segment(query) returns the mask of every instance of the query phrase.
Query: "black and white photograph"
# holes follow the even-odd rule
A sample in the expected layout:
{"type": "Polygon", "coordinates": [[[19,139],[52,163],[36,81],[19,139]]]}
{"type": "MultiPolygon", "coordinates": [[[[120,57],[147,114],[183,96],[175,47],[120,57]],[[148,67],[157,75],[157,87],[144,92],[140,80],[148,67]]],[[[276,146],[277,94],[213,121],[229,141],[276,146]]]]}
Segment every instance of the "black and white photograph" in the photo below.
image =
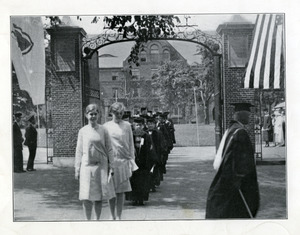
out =
{"type": "Polygon", "coordinates": [[[283,226],[295,217],[290,208],[299,206],[294,197],[297,184],[291,181],[295,173],[290,168],[297,153],[288,151],[294,143],[292,135],[298,131],[292,127],[298,113],[292,118],[294,100],[287,91],[289,80],[289,32],[292,23],[286,11],[276,10],[196,12],[124,12],[119,10],[106,13],[38,13],[8,13],[9,35],[8,41],[9,49],[9,75],[10,97],[7,128],[12,138],[6,148],[10,156],[5,153],[10,191],[11,208],[2,229],[7,232],[6,224],[17,226],[15,234],[22,234],[22,227],[27,225],[40,226],[51,221],[54,226],[67,223],[76,226],[122,227],[133,226],[132,234],[143,232],[143,222],[172,229],[172,224],[181,223],[185,228],[181,234],[196,234],[192,228],[188,230],[189,223],[203,227],[210,223],[204,230],[208,234],[229,234],[235,223],[245,224],[236,234],[257,234],[261,231],[268,231],[274,234],[287,234],[288,229],[295,229],[297,225],[283,226]]]}

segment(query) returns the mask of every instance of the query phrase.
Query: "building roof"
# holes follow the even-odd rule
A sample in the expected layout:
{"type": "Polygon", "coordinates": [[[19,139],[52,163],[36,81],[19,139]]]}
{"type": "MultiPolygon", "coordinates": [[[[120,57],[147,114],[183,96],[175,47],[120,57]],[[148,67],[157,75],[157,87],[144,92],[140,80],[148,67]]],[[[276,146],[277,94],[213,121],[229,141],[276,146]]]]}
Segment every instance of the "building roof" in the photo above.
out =
{"type": "Polygon", "coordinates": [[[127,58],[130,53],[131,49],[134,44],[134,42],[121,42],[123,43],[118,43],[109,45],[103,47],[98,50],[99,58],[99,68],[109,68],[113,67],[118,68],[122,68],[123,66],[123,61],[127,58]]]}
{"type": "Polygon", "coordinates": [[[225,24],[251,24],[251,22],[247,20],[242,16],[238,14],[234,14],[229,20],[228,22],[225,22],[225,24]]]}

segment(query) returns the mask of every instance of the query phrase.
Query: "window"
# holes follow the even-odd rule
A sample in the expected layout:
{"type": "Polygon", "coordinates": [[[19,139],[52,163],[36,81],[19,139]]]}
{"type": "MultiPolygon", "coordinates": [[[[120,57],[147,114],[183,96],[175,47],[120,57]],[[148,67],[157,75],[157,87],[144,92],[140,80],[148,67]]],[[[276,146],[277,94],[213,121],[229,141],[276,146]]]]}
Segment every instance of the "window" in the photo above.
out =
{"type": "Polygon", "coordinates": [[[152,45],[150,48],[150,57],[152,62],[157,62],[158,64],[159,60],[159,49],[157,45],[152,45]]]}
{"type": "Polygon", "coordinates": [[[112,79],[113,81],[118,80],[118,72],[112,72],[112,79]]]}
{"type": "Polygon", "coordinates": [[[229,54],[228,52],[229,66],[232,67],[245,67],[248,57],[248,37],[246,36],[236,36],[231,35],[230,37],[229,35],[229,54]]]}
{"type": "Polygon", "coordinates": [[[163,52],[163,61],[170,61],[170,54],[169,50],[165,49],[163,52]]]}
{"type": "Polygon", "coordinates": [[[133,69],[131,70],[132,74],[132,79],[137,80],[141,79],[140,78],[140,73],[139,69],[133,69]]]}
{"type": "Polygon", "coordinates": [[[146,62],[147,60],[147,55],[145,51],[143,51],[145,50],[141,51],[140,56],[141,62],[146,62]]]}

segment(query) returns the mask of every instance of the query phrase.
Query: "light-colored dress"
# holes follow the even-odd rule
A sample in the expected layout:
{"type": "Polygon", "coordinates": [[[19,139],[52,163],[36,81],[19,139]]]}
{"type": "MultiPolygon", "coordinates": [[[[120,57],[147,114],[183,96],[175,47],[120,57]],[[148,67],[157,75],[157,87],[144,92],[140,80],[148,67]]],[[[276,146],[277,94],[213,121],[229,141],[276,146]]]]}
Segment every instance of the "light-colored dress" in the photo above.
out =
{"type": "Polygon", "coordinates": [[[283,128],[283,122],[284,120],[282,116],[276,116],[276,117],[274,125],[275,142],[275,143],[279,143],[280,144],[284,143],[283,128]]]}
{"type": "Polygon", "coordinates": [[[79,130],[76,150],[75,163],[75,171],[80,172],[79,187],[79,200],[85,200],[96,201],[105,199],[109,199],[115,197],[115,193],[114,189],[113,180],[109,180],[108,173],[108,166],[113,166],[113,155],[111,143],[107,130],[103,126],[96,124],[98,125],[94,128],[88,124],[79,130]]]}
{"type": "Polygon", "coordinates": [[[138,169],[137,165],[135,163],[134,158],[135,160],[134,149],[133,136],[131,126],[129,122],[121,120],[120,123],[115,123],[114,121],[110,121],[104,124],[104,125],[108,131],[110,138],[111,136],[111,141],[113,150],[114,162],[113,166],[114,170],[114,174],[113,178],[115,187],[115,192],[117,193],[128,192],[132,190],[129,179],[132,175],[132,172],[138,169]]]}

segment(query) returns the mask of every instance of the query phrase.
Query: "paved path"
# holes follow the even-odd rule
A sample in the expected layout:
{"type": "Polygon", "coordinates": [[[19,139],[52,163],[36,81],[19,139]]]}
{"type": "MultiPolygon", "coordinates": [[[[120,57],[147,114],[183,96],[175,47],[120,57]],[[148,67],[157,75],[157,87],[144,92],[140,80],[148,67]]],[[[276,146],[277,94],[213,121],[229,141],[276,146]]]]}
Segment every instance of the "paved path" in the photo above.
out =
{"type": "MultiPolygon", "coordinates": [[[[172,220],[176,219],[185,220],[198,220],[204,218],[206,199],[208,189],[215,173],[212,167],[212,163],[215,151],[215,147],[179,147],[172,150],[167,166],[167,173],[164,177],[164,181],[160,185],[155,193],[151,193],[149,200],[145,206],[132,206],[129,202],[125,202],[123,217],[124,220],[172,220]]],[[[20,174],[14,173],[14,217],[15,221],[78,221],[84,219],[82,211],[81,204],[78,200],[78,183],[74,178],[74,172],[72,168],[58,168],[45,163],[44,153],[44,149],[39,149],[36,164],[37,171],[24,173],[20,174]]],[[[257,166],[260,187],[261,199],[261,208],[258,218],[284,218],[286,213],[286,195],[285,166],[257,166]]],[[[110,215],[107,202],[104,202],[101,220],[110,220],[110,215]]]]}

